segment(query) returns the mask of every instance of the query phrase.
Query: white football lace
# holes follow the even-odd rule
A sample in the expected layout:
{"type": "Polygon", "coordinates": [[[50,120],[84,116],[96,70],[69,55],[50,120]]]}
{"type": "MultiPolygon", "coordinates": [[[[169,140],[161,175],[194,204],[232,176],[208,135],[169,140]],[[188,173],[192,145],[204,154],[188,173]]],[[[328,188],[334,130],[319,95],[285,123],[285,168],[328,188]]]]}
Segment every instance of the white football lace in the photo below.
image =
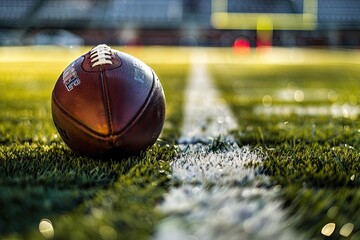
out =
{"type": "Polygon", "coordinates": [[[111,60],[111,48],[105,44],[100,44],[91,50],[90,55],[92,66],[93,67],[104,64],[113,64],[113,62],[111,60]]]}

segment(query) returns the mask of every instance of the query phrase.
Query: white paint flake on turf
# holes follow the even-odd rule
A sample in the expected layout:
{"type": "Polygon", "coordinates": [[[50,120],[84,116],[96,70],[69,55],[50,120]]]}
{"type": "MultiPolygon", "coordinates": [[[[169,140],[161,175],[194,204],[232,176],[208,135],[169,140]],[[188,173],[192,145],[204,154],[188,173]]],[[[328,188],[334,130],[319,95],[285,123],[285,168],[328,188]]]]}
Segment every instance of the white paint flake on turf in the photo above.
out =
{"type": "Polygon", "coordinates": [[[218,239],[222,240],[241,239],[296,239],[295,235],[288,229],[284,220],[284,213],[280,208],[281,203],[276,200],[277,191],[273,189],[268,190],[259,186],[266,184],[268,178],[256,174],[256,168],[246,168],[247,163],[260,164],[265,154],[259,149],[253,149],[247,146],[241,147],[237,146],[229,136],[229,131],[238,127],[231,112],[225,103],[221,101],[216,90],[207,74],[206,67],[202,61],[207,57],[203,55],[194,55],[192,72],[189,76],[186,99],[183,130],[180,140],[182,152],[172,163],[172,180],[175,184],[166,195],[163,203],[157,207],[168,216],[158,226],[154,239],[161,240],[174,239],[203,239],[207,240],[218,239]],[[220,135],[228,141],[223,147],[214,151],[210,140],[220,135]]]}

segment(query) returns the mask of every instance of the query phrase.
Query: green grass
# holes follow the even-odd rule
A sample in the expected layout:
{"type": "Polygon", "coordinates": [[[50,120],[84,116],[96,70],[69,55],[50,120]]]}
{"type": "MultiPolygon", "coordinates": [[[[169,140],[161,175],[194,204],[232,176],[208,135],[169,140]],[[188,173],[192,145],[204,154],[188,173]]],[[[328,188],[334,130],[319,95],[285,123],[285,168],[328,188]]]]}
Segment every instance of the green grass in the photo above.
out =
{"type": "Polygon", "coordinates": [[[146,152],[137,157],[102,160],[76,156],[68,148],[60,138],[52,122],[50,103],[51,92],[57,76],[61,73],[31,72],[31,68],[18,62],[4,62],[13,68],[17,64],[23,67],[24,72],[21,76],[10,72],[5,67],[0,73],[0,110],[0,203],[2,207],[0,211],[0,236],[11,239],[43,239],[37,228],[41,218],[50,219],[54,226],[55,234],[54,239],[114,239],[115,235],[119,239],[147,239],[153,230],[154,224],[163,217],[155,209],[156,203],[161,200],[163,193],[166,191],[169,179],[169,163],[178,152],[173,144],[177,137],[182,118],[183,86],[188,67],[187,64],[169,64],[149,63],[159,76],[165,92],[167,103],[166,121],[163,132],[158,142],[146,152]]]}
{"type": "Polygon", "coordinates": [[[180,137],[180,133],[183,116],[184,92],[186,85],[186,80],[188,73],[188,63],[183,64],[170,65],[162,64],[151,64],[151,67],[157,72],[165,90],[166,102],[166,110],[167,114],[166,119],[161,137],[162,140],[168,143],[174,144],[179,137],[180,137]]]}
{"type": "MultiPolygon", "coordinates": [[[[59,73],[73,58],[89,49],[35,48],[0,48],[0,176],[0,237],[7,239],[41,239],[37,224],[44,218],[52,220],[55,232],[54,239],[148,239],[154,231],[154,227],[163,217],[155,208],[170,184],[170,162],[178,152],[174,144],[180,135],[183,110],[183,95],[188,69],[188,49],[155,48],[121,49],[142,59],[154,69],[163,84],[167,102],[167,114],[163,131],[158,142],[146,152],[137,157],[102,160],[76,156],[66,147],[53,126],[50,109],[50,94],[59,73]],[[49,50],[59,57],[57,61],[49,61],[49,50]]],[[[271,184],[264,187],[281,189],[279,196],[288,214],[288,223],[309,239],[326,239],[321,233],[322,227],[331,222],[336,223],[336,228],[330,239],[341,239],[340,230],[343,226],[354,226],[348,238],[357,239],[360,235],[360,200],[359,185],[360,131],[358,110],[360,102],[360,68],[349,53],[330,53],[323,51],[304,51],[303,61],[293,62],[277,62],[285,53],[280,51],[274,62],[250,56],[247,60],[233,55],[229,50],[205,49],[212,63],[209,67],[224,98],[230,105],[239,123],[239,129],[233,132],[239,144],[262,148],[266,156],[258,173],[269,176],[271,184]]],[[[227,149],[219,137],[209,146],[209,150],[227,149]]]]}
{"type": "Polygon", "coordinates": [[[288,223],[309,239],[327,239],[320,231],[328,222],[336,223],[336,228],[330,239],[345,239],[344,233],[340,234],[340,229],[346,224],[353,224],[354,228],[350,233],[349,237],[359,238],[360,230],[359,210],[360,206],[359,190],[360,184],[359,172],[360,168],[360,128],[358,120],[359,113],[348,115],[346,111],[342,114],[331,115],[329,111],[323,114],[322,110],[342,106],[358,109],[360,90],[360,71],[359,65],[349,64],[337,59],[338,63],[326,64],[317,64],[305,63],[293,64],[289,63],[275,64],[270,62],[254,64],[240,63],[211,65],[211,69],[224,98],[231,106],[237,118],[239,125],[239,130],[234,132],[240,145],[249,145],[262,147],[267,156],[259,172],[270,177],[271,187],[280,186],[282,190],[280,196],[288,213],[288,223]],[[303,98],[296,100],[295,95],[296,90],[303,92],[303,98]],[[271,96],[268,100],[264,99],[264,95],[271,96]],[[315,108],[314,112],[308,111],[315,108]]]}

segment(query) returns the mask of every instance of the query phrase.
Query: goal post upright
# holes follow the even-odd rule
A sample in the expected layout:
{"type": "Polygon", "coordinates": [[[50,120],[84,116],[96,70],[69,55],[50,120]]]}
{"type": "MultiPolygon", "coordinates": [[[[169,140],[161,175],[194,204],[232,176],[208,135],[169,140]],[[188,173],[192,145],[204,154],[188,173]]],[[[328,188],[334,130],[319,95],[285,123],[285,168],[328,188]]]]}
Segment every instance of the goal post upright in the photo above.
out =
{"type": "Polygon", "coordinates": [[[229,4],[229,0],[212,0],[211,4],[211,24],[215,29],[226,30],[257,30],[257,35],[260,40],[265,31],[267,36],[272,36],[273,30],[300,30],[304,31],[315,30],[317,26],[318,12],[318,0],[303,0],[303,9],[302,13],[267,13],[263,12],[253,13],[229,12],[228,6],[229,4]]]}

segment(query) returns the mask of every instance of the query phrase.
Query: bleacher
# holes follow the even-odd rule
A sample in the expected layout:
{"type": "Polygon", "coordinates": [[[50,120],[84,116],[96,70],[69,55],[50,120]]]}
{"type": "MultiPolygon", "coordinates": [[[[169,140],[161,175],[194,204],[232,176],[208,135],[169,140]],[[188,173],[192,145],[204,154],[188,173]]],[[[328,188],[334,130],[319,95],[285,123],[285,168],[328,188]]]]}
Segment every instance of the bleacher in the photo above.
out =
{"type": "Polygon", "coordinates": [[[40,8],[35,12],[33,16],[33,20],[36,24],[40,25],[51,26],[50,27],[59,25],[62,26],[66,26],[69,24],[73,24],[73,26],[79,26],[84,25],[90,20],[94,10],[97,8],[91,2],[83,0],[73,1],[65,0],[63,1],[44,1],[40,8]]]}
{"type": "Polygon", "coordinates": [[[101,1],[89,0],[44,0],[40,1],[28,0],[0,0],[0,27],[10,28],[23,26],[45,28],[51,27],[78,28],[90,28],[94,27],[107,28],[114,28],[128,24],[133,24],[150,27],[169,26],[174,26],[174,23],[180,24],[183,19],[182,12],[182,4],[181,0],[154,0],[150,1],[146,0],[105,0],[101,1]]]}
{"type": "Polygon", "coordinates": [[[14,27],[18,25],[27,15],[34,8],[35,2],[30,0],[3,0],[1,1],[0,2],[0,27],[14,27]]]}
{"type": "MultiPolygon", "coordinates": [[[[154,32],[173,35],[176,31],[180,34],[193,31],[201,32],[213,39],[223,33],[211,27],[211,19],[212,0],[84,0],[0,0],[0,45],[2,39],[8,38],[8,32],[35,30],[62,29],[74,32],[86,29],[93,32],[106,29],[119,31],[123,29],[133,28],[147,34],[148,39],[154,32]]],[[[360,31],[360,0],[313,0],[318,2],[316,31],[360,31]]],[[[304,0],[227,0],[227,11],[231,12],[248,13],[303,13],[304,0]]],[[[310,37],[312,33],[305,33],[310,37]]],[[[165,41],[171,43],[170,39],[165,41]]]]}
{"type": "Polygon", "coordinates": [[[116,0],[113,0],[108,3],[105,16],[104,16],[107,22],[117,26],[129,23],[145,26],[145,27],[149,26],[150,27],[154,25],[157,26],[173,26],[177,23],[181,23],[182,19],[182,8],[180,0],[172,0],[168,1],[160,0],[154,0],[150,1],[146,0],[128,1],[124,0],[120,1],[116,0]]]}
{"type": "MultiPolygon", "coordinates": [[[[184,0],[79,0],[0,0],[0,28],[37,27],[41,28],[54,27],[76,28],[107,27],[120,27],[126,24],[134,24],[138,26],[154,28],[168,26],[173,27],[181,27],[181,24],[189,20],[189,15],[199,24],[209,23],[211,11],[211,0],[200,0],[196,1],[184,0]]],[[[347,26],[354,28],[360,29],[360,0],[318,0],[318,9],[319,29],[333,27],[341,28],[347,26]]],[[[255,13],[301,13],[303,6],[303,0],[228,0],[228,12],[255,13]]]]}
{"type": "Polygon", "coordinates": [[[342,30],[351,29],[360,29],[360,0],[318,0],[318,24],[321,29],[344,29],[342,30]]]}

